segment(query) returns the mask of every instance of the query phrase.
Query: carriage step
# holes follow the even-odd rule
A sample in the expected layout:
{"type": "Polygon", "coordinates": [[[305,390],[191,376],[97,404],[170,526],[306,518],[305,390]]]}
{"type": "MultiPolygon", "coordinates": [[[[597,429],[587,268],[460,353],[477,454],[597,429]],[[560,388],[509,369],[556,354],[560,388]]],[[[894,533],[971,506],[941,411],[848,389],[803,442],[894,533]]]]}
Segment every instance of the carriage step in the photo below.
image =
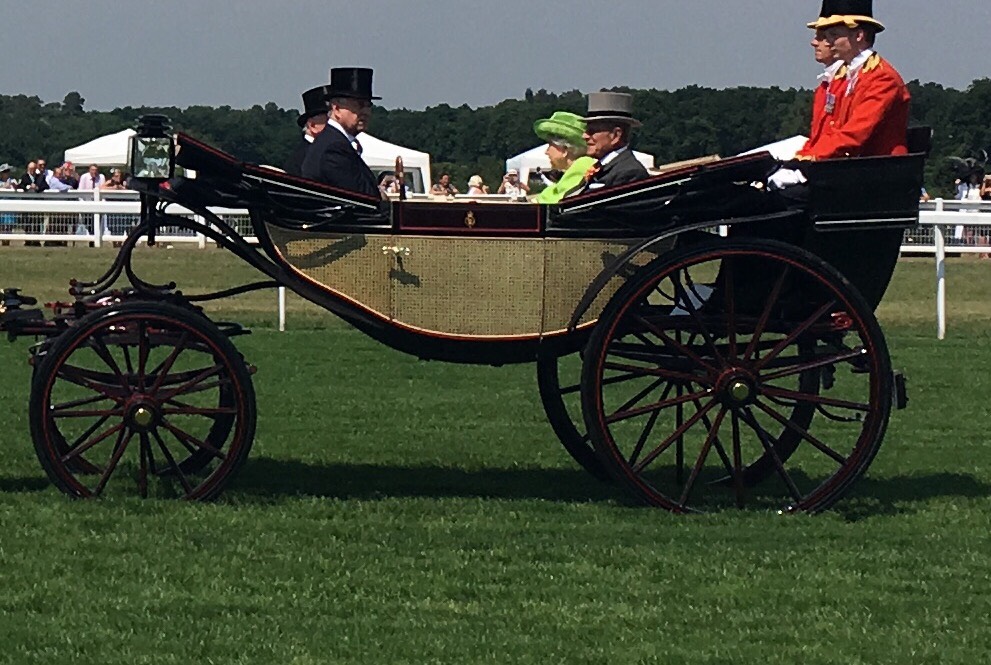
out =
{"type": "Polygon", "coordinates": [[[893,372],[893,405],[895,409],[900,410],[907,408],[909,399],[907,393],[907,378],[902,372],[897,370],[893,372]]]}

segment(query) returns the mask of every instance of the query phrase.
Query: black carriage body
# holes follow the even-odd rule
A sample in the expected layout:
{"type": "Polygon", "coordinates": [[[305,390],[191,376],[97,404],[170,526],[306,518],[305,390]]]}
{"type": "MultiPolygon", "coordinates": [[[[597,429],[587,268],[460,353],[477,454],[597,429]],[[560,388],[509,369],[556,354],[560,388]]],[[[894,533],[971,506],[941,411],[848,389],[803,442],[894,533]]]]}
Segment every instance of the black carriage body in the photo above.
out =
{"type": "Polygon", "coordinates": [[[5,289],[0,306],[0,331],[46,338],[33,348],[35,367],[30,410],[34,448],[51,480],[72,497],[99,496],[130,445],[142,495],[159,479],[190,500],[217,496],[249,453],[256,412],[250,370],[229,338],[243,331],[234,324],[214,324],[198,309],[199,302],[281,284],[387,345],[425,359],[493,365],[536,360],[541,400],[555,432],[573,458],[599,479],[611,478],[627,486],[639,500],[679,512],[744,504],[747,490],[774,476],[787,488],[784,511],[826,509],[866,470],[881,443],[893,403],[904,403],[874,311],[891,279],[904,228],[916,224],[925,153],[806,164],[809,188],[770,193],[762,185],[780,164],[766,152],[677,168],[649,179],[564,200],[559,205],[462,199],[387,201],[346,192],[238,160],[182,133],[176,139],[176,164],[197,172],[197,177],[139,181],[143,217],[107,273],[94,282],[73,282],[74,303],[56,305],[56,319],[46,320],[17,290],[5,289]],[[268,280],[213,294],[187,295],[174,284],[150,285],[135,274],[129,257],[139,239],[171,226],[202,233],[268,276],[268,280]],[[252,243],[211,209],[248,209],[255,235],[252,243]],[[564,357],[583,349],[578,379],[564,357]],[[132,289],[114,286],[125,273],[132,289]]]}
{"type": "Polygon", "coordinates": [[[731,238],[742,235],[778,239],[808,249],[839,268],[877,306],[892,273],[903,229],[916,223],[924,155],[844,160],[809,165],[809,199],[797,203],[760,188],[779,163],[765,152],[675,170],[638,182],[565,200],[559,205],[471,200],[417,200],[384,202],[241,162],[187,135],[178,135],[178,164],[198,172],[195,180],[179,179],[155,195],[204,213],[207,205],[249,209],[258,244],[271,263],[265,269],[277,282],[329,310],[384,344],[426,359],[487,364],[531,362],[542,352],[560,355],[580,349],[609,298],[636,269],[678,244],[718,238],[716,228],[727,227],[731,238]]]}

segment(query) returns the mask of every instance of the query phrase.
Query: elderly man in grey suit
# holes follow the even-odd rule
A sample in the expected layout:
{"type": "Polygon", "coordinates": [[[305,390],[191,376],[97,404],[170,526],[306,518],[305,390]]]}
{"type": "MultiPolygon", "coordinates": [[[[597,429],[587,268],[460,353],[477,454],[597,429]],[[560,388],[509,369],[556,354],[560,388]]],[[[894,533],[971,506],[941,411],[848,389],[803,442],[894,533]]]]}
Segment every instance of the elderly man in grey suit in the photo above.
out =
{"type": "Polygon", "coordinates": [[[604,188],[648,178],[649,174],[645,168],[635,157],[629,147],[632,130],[642,125],[632,114],[632,95],[613,92],[589,93],[586,119],[586,130],[583,136],[587,146],[587,154],[597,160],[587,173],[582,183],[566,195],[569,196],[586,193],[604,188]]]}

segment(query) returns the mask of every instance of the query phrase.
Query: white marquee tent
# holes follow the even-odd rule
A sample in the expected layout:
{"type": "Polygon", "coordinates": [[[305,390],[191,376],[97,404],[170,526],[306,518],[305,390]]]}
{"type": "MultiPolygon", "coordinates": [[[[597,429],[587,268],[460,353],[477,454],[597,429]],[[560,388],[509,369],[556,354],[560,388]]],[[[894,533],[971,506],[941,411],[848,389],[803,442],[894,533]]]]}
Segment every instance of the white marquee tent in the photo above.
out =
{"type": "MultiPolygon", "coordinates": [[[[539,168],[543,170],[550,170],[551,166],[546,154],[547,144],[543,144],[506,160],[506,169],[516,169],[519,173],[520,180],[524,182],[528,180],[530,172],[539,168]]],[[[647,168],[651,168],[655,165],[653,156],[643,153],[634,151],[634,156],[647,168]]]]}
{"type": "Polygon", "coordinates": [[[378,175],[384,172],[394,172],[396,156],[402,157],[405,172],[413,177],[413,191],[422,193],[429,190],[431,183],[430,154],[386,142],[362,132],[357,138],[362,147],[362,158],[374,172],[378,175]]]}
{"type": "MultiPolygon", "coordinates": [[[[394,171],[396,157],[401,156],[407,173],[413,177],[413,189],[417,192],[427,191],[431,183],[430,154],[389,143],[362,132],[358,138],[363,147],[362,157],[372,170],[377,174],[394,171]]],[[[65,161],[70,161],[82,169],[91,164],[102,166],[123,166],[127,163],[130,137],[136,133],[133,129],[126,129],[119,132],[99,137],[89,142],[65,151],[65,161]]]]}
{"type": "Polygon", "coordinates": [[[127,163],[130,137],[136,133],[133,129],[126,129],[119,132],[99,137],[82,145],[66,150],[64,160],[72,163],[83,170],[90,164],[96,164],[100,166],[123,166],[127,163]]]}

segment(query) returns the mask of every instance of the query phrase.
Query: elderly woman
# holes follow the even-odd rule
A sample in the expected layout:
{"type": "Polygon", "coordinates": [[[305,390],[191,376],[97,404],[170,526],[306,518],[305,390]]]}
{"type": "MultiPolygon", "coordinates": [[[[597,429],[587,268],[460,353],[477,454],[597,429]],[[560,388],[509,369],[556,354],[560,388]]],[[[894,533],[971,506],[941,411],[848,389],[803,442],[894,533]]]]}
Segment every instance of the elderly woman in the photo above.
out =
{"type": "Polygon", "coordinates": [[[534,125],[534,132],[549,144],[546,153],[553,168],[564,172],[558,182],[546,188],[533,199],[539,203],[557,203],[571,190],[581,185],[586,173],[596,162],[593,158],[586,156],[586,144],[583,138],[586,124],[582,117],[573,113],[560,111],[552,114],[550,118],[538,120],[534,125]]]}

